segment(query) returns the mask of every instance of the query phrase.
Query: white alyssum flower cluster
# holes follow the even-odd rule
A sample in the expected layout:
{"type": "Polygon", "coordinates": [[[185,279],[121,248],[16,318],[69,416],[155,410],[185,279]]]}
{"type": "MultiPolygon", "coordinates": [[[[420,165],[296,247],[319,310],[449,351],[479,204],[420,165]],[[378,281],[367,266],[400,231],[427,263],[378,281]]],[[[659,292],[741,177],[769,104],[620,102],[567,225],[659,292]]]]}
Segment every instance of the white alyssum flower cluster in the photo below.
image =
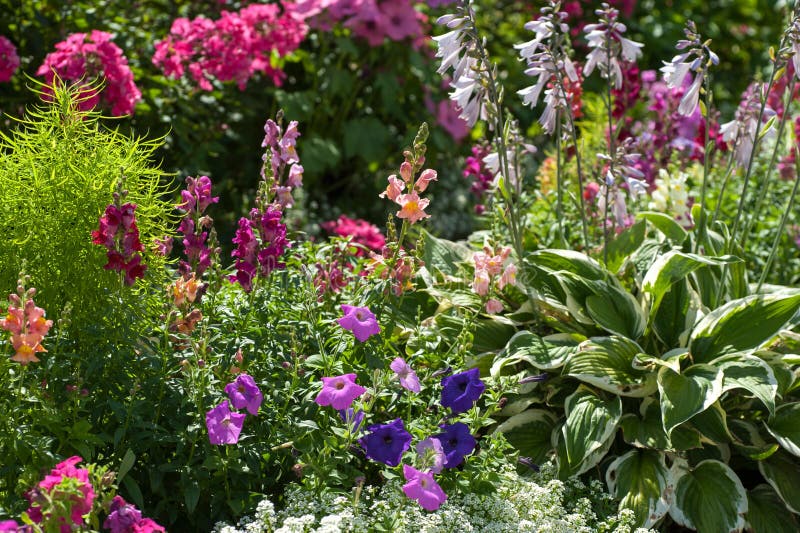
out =
{"type": "Polygon", "coordinates": [[[539,482],[518,475],[511,469],[502,472],[502,481],[493,495],[453,494],[438,511],[429,514],[402,494],[399,481],[390,481],[382,487],[368,486],[363,489],[356,507],[352,497],[328,493],[319,495],[295,485],[286,492],[286,508],[276,513],[269,500],[262,501],[253,517],[244,518],[237,526],[218,524],[214,531],[218,533],[253,533],[260,532],[283,533],[317,533],[391,531],[399,533],[451,533],[474,532],[497,533],[527,532],[568,533],[645,533],[649,530],[633,528],[633,512],[625,510],[607,517],[598,517],[589,498],[584,496],[568,501],[570,494],[592,494],[596,501],[612,501],[598,481],[588,487],[577,480],[561,481],[546,478],[553,475],[553,469],[545,465],[543,476],[538,477],[539,482]]]}

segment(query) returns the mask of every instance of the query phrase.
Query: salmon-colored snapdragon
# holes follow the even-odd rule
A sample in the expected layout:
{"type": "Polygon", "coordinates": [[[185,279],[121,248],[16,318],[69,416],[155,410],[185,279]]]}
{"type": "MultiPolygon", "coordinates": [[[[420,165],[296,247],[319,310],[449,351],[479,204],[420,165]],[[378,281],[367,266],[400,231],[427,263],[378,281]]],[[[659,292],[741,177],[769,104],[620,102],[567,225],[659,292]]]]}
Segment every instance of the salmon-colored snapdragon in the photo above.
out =
{"type": "Polygon", "coordinates": [[[41,343],[51,327],[53,322],[44,318],[45,312],[42,308],[37,307],[32,299],[36,291],[33,287],[26,290],[21,282],[17,289],[18,293],[9,295],[10,304],[5,318],[0,319],[0,328],[11,333],[11,344],[15,353],[10,359],[23,365],[33,362],[39,362],[36,353],[47,352],[41,343]]]}

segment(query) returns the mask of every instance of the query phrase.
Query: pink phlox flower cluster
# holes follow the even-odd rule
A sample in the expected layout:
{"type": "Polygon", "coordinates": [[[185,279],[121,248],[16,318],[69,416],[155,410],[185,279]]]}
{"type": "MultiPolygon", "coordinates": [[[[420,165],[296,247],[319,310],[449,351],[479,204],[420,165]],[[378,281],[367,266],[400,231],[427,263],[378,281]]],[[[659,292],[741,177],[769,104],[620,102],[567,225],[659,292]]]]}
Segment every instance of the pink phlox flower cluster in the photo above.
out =
{"type": "Polygon", "coordinates": [[[89,33],[76,33],[69,35],[67,39],[55,45],[56,51],[48,54],[35,74],[45,77],[47,84],[52,84],[56,75],[62,80],[68,80],[86,86],[81,93],[78,105],[81,110],[91,109],[101,102],[111,107],[111,112],[115,115],[129,115],[133,113],[136,104],[141,98],[141,93],[135,84],[133,74],[121,49],[111,41],[112,35],[106,32],[94,30],[89,33]],[[106,82],[101,90],[90,84],[101,78],[106,82]]]}
{"type": "Polygon", "coordinates": [[[151,519],[142,517],[141,512],[133,505],[126,502],[121,496],[117,495],[112,500],[109,509],[109,513],[103,524],[103,527],[110,530],[110,533],[149,533],[166,532],[165,528],[155,522],[151,519]]]}
{"type": "Polygon", "coordinates": [[[399,218],[408,220],[412,224],[431,216],[423,211],[430,203],[429,199],[420,197],[419,194],[426,190],[430,182],[437,181],[437,171],[430,169],[423,170],[418,178],[414,182],[414,169],[411,163],[407,160],[400,165],[400,175],[402,180],[397,178],[394,174],[388,177],[389,184],[386,190],[379,195],[379,197],[387,197],[402,208],[395,214],[399,218]],[[404,193],[407,187],[409,192],[404,193]]]}
{"type": "Polygon", "coordinates": [[[213,21],[203,17],[193,19],[179,18],[174,21],[167,37],[155,44],[155,52],[152,61],[168,77],[176,79],[182,77],[187,73],[199,88],[206,91],[213,90],[211,80],[225,81],[235,81],[242,91],[253,74],[260,72],[270,77],[275,85],[281,85],[286,73],[271,63],[273,53],[282,58],[297,49],[307,34],[308,27],[289,5],[285,10],[274,4],[253,4],[235,12],[222,11],[220,18],[213,21]]]}
{"type": "Polygon", "coordinates": [[[203,231],[210,228],[213,223],[212,219],[203,213],[208,206],[219,201],[219,197],[212,197],[211,193],[212,183],[208,176],[202,176],[198,178],[186,177],[187,188],[181,192],[182,203],[175,207],[185,214],[181,221],[178,231],[184,236],[182,242],[188,262],[181,259],[179,266],[179,271],[186,280],[193,272],[198,280],[211,265],[212,254],[207,244],[208,231],[203,231]]]}
{"type": "Polygon", "coordinates": [[[5,318],[0,319],[0,328],[11,333],[11,344],[15,353],[10,360],[26,365],[31,362],[40,362],[35,353],[46,352],[45,348],[40,344],[52,326],[53,322],[44,318],[45,312],[42,308],[37,307],[32,298],[35,293],[35,289],[31,288],[26,291],[21,285],[18,289],[19,294],[9,294],[10,304],[5,318]]]}
{"type": "Polygon", "coordinates": [[[261,146],[267,149],[262,157],[261,177],[265,180],[271,180],[270,193],[275,196],[275,201],[284,208],[294,206],[294,200],[292,196],[293,189],[301,187],[304,170],[299,163],[300,159],[296,147],[297,140],[300,135],[297,121],[291,121],[284,132],[280,125],[271,119],[268,119],[264,126],[265,136],[261,146]]]}
{"type": "Polygon", "coordinates": [[[11,79],[20,65],[20,60],[15,46],[9,39],[4,36],[0,35],[0,82],[6,82],[11,79]]]}
{"type": "Polygon", "coordinates": [[[426,20],[425,15],[415,9],[413,0],[300,0],[295,7],[295,12],[306,18],[310,25],[321,30],[330,30],[337,22],[351,30],[354,36],[365,39],[370,46],[376,47],[382,45],[386,37],[395,42],[410,39],[416,43],[424,37],[423,24],[426,20]]]}
{"type": "Polygon", "coordinates": [[[230,277],[231,282],[238,282],[247,293],[252,289],[253,280],[257,274],[266,277],[276,268],[282,268],[286,265],[278,260],[289,245],[286,235],[286,226],[280,222],[283,213],[278,206],[270,205],[264,213],[256,209],[251,210],[249,218],[242,217],[239,221],[237,230],[233,242],[238,247],[230,254],[236,258],[235,266],[237,270],[236,274],[230,277]]]}
{"type": "MultiPolygon", "coordinates": [[[[337,220],[324,222],[320,224],[323,229],[329,233],[343,237],[351,237],[352,241],[362,245],[370,250],[376,251],[380,251],[385,244],[385,237],[377,226],[363,219],[353,219],[341,214],[337,220]]],[[[356,252],[356,256],[363,256],[366,252],[359,248],[356,252]]]]}
{"type": "MultiPolygon", "coordinates": [[[[497,291],[502,291],[507,285],[516,283],[517,267],[513,263],[503,266],[511,253],[510,247],[503,247],[495,250],[486,245],[483,250],[473,254],[474,274],[472,288],[475,293],[482,297],[488,296],[493,285],[497,291]]],[[[494,314],[503,310],[502,302],[494,298],[489,298],[486,303],[486,313],[494,314]]]]}
{"type": "Polygon", "coordinates": [[[80,529],[87,524],[83,517],[91,512],[95,496],[94,490],[89,480],[89,471],[84,468],[76,468],[77,464],[83,460],[80,456],[73,456],[57,464],[51,471],[37,486],[25,494],[30,504],[27,513],[31,520],[38,524],[50,517],[42,514],[41,505],[43,501],[42,493],[48,494],[50,499],[62,500],[67,496],[70,509],[71,524],[63,523],[59,527],[62,533],[73,531],[73,525],[80,529]],[[59,487],[69,478],[79,481],[78,489],[79,495],[74,493],[64,494],[59,487]]]}
{"type": "Polygon", "coordinates": [[[247,414],[230,411],[229,401],[235,409],[246,409],[251,415],[256,416],[263,401],[263,395],[253,378],[247,374],[241,374],[232,382],[227,384],[224,390],[230,399],[224,400],[206,413],[206,424],[209,436],[209,440],[212,445],[233,444],[238,443],[243,424],[247,414]]]}
{"type": "Polygon", "coordinates": [[[124,272],[124,280],[127,285],[133,285],[137,278],[143,278],[147,267],[141,263],[142,259],[141,253],[144,249],[139,239],[139,233],[135,218],[136,205],[131,203],[119,204],[119,194],[115,193],[115,203],[108,205],[104,213],[99,220],[99,229],[92,232],[92,242],[97,245],[101,245],[107,247],[107,262],[104,269],[124,272]]]}

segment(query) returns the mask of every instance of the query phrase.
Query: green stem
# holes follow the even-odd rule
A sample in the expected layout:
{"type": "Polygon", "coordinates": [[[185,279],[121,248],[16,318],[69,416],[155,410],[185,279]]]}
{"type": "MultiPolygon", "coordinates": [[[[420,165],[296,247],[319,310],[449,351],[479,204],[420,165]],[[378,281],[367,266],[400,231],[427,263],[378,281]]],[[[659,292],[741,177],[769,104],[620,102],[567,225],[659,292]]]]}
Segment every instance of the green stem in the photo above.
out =
{"type": "MultiPolygon", "coordinates": [[[[606,34],[607,63],[606,82],[606,100],[608,128],[608,143],[610,160],[609,163],[609,173],[613,176],[614,163],[615,153],[612,108],[613,104],[611,86],[611,71],[610,67],[611,59],[611,42],[610,35],[606,34]]],[[[605,198],[603,228],[604,251],[603,249],[604,264],[608,265],[608,254],[609,234],[608,225],[610,185],[606,179],[602,177],[605,183],[605,198]]]]}
{"type": "Polygon", "coordinates": [[[563,218],[563,176],[561,146],[562,131],[561,116],[561,111],[557,111],[556,136],[556,181],[557,188],[556,211],[559,245],[567,247],[564,233],[563,218]]]}
{"type": "Polygon", "coordinates": [[[710,226],[713,228],[719,217],[721,207],[724,199],[724,195],[730,178],[735,167],[734,162],[733,152],[731,151],[723,182],[717,200],[717,205],[716,205],[710,226]]]}
{"type": "Polygon", "coordinates": [[[705,101],[705,125],[704,148],[704,159],[703,178],[701,187],[700,214],[699,225],[700,233],[695,242],[695,253],[699,251],[700,243],[705,237],[706,231],[706,192],[710,161],[709,137],[710,123],[711,88],[710,83],[710,75],[707,71],[704,79],[705,101]]]}

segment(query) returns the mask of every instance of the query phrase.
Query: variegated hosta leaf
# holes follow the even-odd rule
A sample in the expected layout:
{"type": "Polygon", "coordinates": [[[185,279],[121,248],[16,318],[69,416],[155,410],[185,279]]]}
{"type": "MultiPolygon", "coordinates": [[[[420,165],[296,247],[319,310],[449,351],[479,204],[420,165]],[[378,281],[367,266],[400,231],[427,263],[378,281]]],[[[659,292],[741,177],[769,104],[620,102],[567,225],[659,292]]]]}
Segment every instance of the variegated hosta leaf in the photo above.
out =
{"type": "Polygon", "coordinates": [[[777,293],[762,295],[753,295],[732,301],[704,316],[695,326],[691,335],[689,347],[694,361],[698,363],[708,362],[721,355],[756,348],[772,338],[795,314],[800,306],[800,289],[788,289],[777,293]]]}
{"type": "Polygon", "coordinates": [[[728,427],[733,438],[732,443],[738,453],[757,461],[763,461],[780,449],[780,445],[774,442],[767,442],[761,434],[758,428],[762,425],[757,426],[753,423],[748,421],[734,418],[728,421],[728,427]]]}
{"type": "MultiPolygon", "coordinates": [[[[587,469],[594,465],[587,466],[586,461],[593,452],[601,449],[612,440],[621,416],[622,408],[620,396],[614,396],[608,400],[604,400],[591,389],[582,385],[567,398],[565,404],[566,420],[561,429],[567,468],[574,473],[581,468],[587,469]]],[[[603,457],[596,457],[597,463],[603,457]]]]}
{"type": "Polygon", "coordinates": [[[779,451],[774,454],[765,460],[758,462],[759,470],[762,475],[773,488],[790,510],[795,513],[800,513],[800,479],[800,462],[793,456],[783,451],[779,451]]]}
{"type": "Polygon", "coordinates": [[[551,440],[551,433],[557,422],[556,416],[550,411],[537,409],[531,409],[513,416],[498,426],[496,430],[503,433],[508,441],[519,451],[521,456],[529,457],[535,463],[543,463],[552,447],[551,440]]]}
{"type": "Polygon", "coordinates": [[[697,429],[706,440],[718,444],[723,444],[731,441],[731,436],[727,424],[727,414],[722,408],[719,402],[716,402],[706,409],[691,418],[691,425],[697,429]]]}
{"type": "Polygon", "coordinates": [[[613,334],[633,339],[638,339],[643,335],[647,320],[644,311],[634,296],[622,288],[606,283],[597,288],[594,294],[586,298],[586,310],[589,315],[600,327],[613,334]]]}
{"type": "Polygon", "coordinates": [[[753,533],[797,533],[800,529],[800,523],[795,515],[789,511],[781,499],[770,485],[761,484],[748,491],[748,503],[749,509],[746,515],[748,527],[753,533]]]}
{"type": "Polygon", "coordinates": [[[649,448],[662,451],[683,451],[701,446],[700,435],[696,430],[686,427],[676,427],[669,438],[664,431],[659,403],[656,399],[646,398],[640,407],[641,417],[633,413],[623,415],[620,422],[625,442],[640,448],[649,448]]]}
{"type": "Polygon", "coordinates": [[[744,527],[744,516],[748,509],[748,502],[746,492],[740,480],[734,471],[724,463],[714,460],[707,460],[701,462],[692,468],[673,468],[671,472],[674,489],[674,499],[669,510],[670,515],[676,523],[703,533],[728,533],[739,530],[744,527]]]}
{"type": "Polygon", "coordinates": [[[633,369],[648,371],[657,371],[662,366],[672,369],[674,372],[679,373],[681,365],[680,362],[688,357],[688,349],[682,348],[678,348],[665,353],[660,357],[658,357],[642,353],[636,354],[632,362],[633,369]]]}
{"type": "Polygon", "coordinates": [[[794,455],[800,457],[800,402],[795,402],[782,405],[775,410],[775,415],[767,425],[767,429],[776,439],[783,448],[794,455]]]}
{"type": "Polygon", "coordinates": [[[633,510],[636,516],[636,523],[638,527],[649,528],[661,520],[668,510],[669,504],[666,499],[668,484],[669,472],[666,466],[663,453],[651,450],[633,450],[614,460],[609,466],[606,472],[606,480],[610,493],[620,499],[620,508],[627,508],[633,510]]]}
{"type": "Polygon", "coordinates": [[[662,367],[658,374],[658,387],[661,399],[662,418],[665,431],[669,435],[675,427],[711,406],[722,395],[723,377],[722,370],[706,365],[693,365],[685,370],[681,375],[668,368],[662,367]]]}
{"type": "Polygon", "coordinates": [[[766,406],[772,415],[775,411],[775,398],[778,388],[778,382],[772,369],[768,363],[758,357],[738,354],[715,360],[711,365],[722,369],[724,375],[723,386],[723,392],[735,389],[743,389],[751,393],[766,406]]]}
{"type": "Polygon", "coordinates": [[[491,375],[496,375],[505,366],[523,362],[541,370],[551,370],[561,367],[570,355],[578,351],[579,343],[584,339],[581,335],[563,333],[541,337],[529,331],[520,331],[513,335],[492,366],[491,375]]]}
{"type": "Polygon", "coordinates": [[[635,356],[642,351],[638,344],[624,337],[594,337],[581,344],[579,352],[567,361],[562,373],[573,377],[607,391],[624,396],[633,397],[644,397],[654,393],[657,387],[655,373],[637,370],[632,367],[632,362],[635,356]]]}

